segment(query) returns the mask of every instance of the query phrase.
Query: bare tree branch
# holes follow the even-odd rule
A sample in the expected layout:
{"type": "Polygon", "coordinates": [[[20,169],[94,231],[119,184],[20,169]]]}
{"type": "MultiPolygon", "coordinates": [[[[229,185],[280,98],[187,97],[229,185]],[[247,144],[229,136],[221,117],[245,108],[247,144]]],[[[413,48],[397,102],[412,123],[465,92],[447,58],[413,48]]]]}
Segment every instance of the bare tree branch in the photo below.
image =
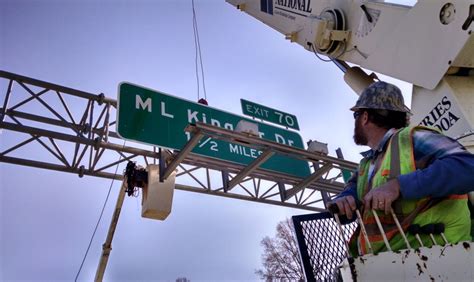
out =
{"type": "Polygon", "coordinates": [[[284,281],[304,281],[304,277],[302,263],[300,258],[293,226],[291,220],[287,219],[286,220],[279,222],[276,228],[276,233],[275,238],[266,237],[262,239],[261,244],[264,250],[263,249],[262,259],[263,269],[258,269],[254,272],[262,279],[269,281],[281,280],[284,281]]]}

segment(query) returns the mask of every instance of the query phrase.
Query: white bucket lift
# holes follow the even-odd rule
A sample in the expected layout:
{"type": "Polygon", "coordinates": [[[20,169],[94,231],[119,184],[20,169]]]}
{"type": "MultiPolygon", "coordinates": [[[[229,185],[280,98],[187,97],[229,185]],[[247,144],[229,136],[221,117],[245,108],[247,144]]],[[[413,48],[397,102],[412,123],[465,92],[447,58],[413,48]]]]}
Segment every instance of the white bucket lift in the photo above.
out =
{"type": "Polygon", "coordinates": [[[142,205],[142,217],[147,218],[161,220],[165,220],[171,212],[173,196],[175,185],[176,171],[174,171],[162,182],[160,182],[159,169],[159,165],[148,165],[147,169],[148,173],[148,184],[143,188],[142,205]]]}

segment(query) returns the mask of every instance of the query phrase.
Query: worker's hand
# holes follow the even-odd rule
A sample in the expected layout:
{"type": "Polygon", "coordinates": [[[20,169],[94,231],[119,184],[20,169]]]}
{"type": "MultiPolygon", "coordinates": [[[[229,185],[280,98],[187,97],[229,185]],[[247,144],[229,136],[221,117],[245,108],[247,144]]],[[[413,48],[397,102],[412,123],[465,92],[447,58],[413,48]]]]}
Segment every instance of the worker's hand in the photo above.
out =
{"type": "Polygon", "coordinates": [[[400,187],[399,183],[397,179],[393,179],[370,191],[365,195],[364,200],[364,207],[367,209],[384,210],[385,214],[389,214],[391,209],[392,203],[399,197],[400,193],[400,187]]]}
{"type": "Polygon", "coordinates": [[[334,200],[328,204],[328,207],[332,205],[337,205],[339,212],[339,214],[344,215],[349,219],[351,219],[353,215],[353,211],[355,211],[357,207],[356,208],[356,203],[354,197],[352,196],[346,196],[334,200]]]}

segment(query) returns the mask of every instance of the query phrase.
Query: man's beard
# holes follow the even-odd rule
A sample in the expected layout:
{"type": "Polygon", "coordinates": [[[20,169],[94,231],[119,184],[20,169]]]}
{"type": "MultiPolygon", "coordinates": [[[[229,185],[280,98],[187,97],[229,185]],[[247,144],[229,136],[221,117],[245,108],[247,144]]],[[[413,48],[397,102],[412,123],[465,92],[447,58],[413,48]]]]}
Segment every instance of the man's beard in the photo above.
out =
{"type": "Polygon", "coordinates": [[[368,144],[368,140],[361,127],[360,124],[359,120],[357,120],[355,124],[354,133],[353,139],[354,139],[355,144],[360,145],[366,145],[368,144]]]}

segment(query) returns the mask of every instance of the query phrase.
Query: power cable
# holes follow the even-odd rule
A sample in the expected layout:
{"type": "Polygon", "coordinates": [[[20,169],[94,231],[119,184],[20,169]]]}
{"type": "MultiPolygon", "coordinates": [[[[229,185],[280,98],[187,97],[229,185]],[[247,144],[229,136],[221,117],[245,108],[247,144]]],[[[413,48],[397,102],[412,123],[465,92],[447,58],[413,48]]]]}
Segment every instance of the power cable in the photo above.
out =
{"type": "MultiPolygon", "coordinates": [[[[117,163],[115,170],[114,176],[109,187],[109,189],[104,203],[98,220],[96,224],[95,228],[93,232],[89,243],[87,249],[83,258],[79,269],[77,273],[74,281],[77,282],[77,280],[79,276],[87,256],[89,251],[95,235],[99,225],[105,209],[106,205],[108,201],[113,184],[117,175],[117,171],[122,157],[121,154],[119,158],[119,163],[117,163]]],[[[124,147],[126,142],[125,140],[122,146],[123,147],[124,147]]]]}
{"type": "Polygon", "coordinates": [[[319,56],[318,52],[315,49],[313,44],[309,43],[307,44],[311,46],[313,52],[316,56],[319,59],[324,62],[332,62],[337,59],[338,59],[343,55],[354,50],[359,50],[355,48],[348,50],[347,49],[347,43],[344,41],[342,41],[343,47],[341,50],[342,50],[338,55],[333,57],[326,55],[330,59],[325,59],[319,56]]]}
{"type": "Polygon", "coordinates": [[[195,62],[196,74],[198,93],[198,100],[200,97],[200,91],[199,74],[198,61],[199,61],[201,73],[204,97],[207,101],[207,94],[205,84],[204,68],[203,63],[201,50],[197,19],[195,9],[194,0],[192,0],[193,23],[193,28],[195,47],[195,62]]]}
{"type": "Polygon", "coordinates": [[[198,47],[199,53],[200,64],[201,70],[202,81],[204,96],[204,97],[207,101],[207,94],[205,84],[205,75],[203,63],[201,51],[200,41],[196,16],[195,18],[196,30],[198,47]]]}
{"type": "Polygon", "coordinates": [[[311,46],[313,52],[318,59],[324,62],[331,62],[334,60],[332,59],[324,59],[321,57],[319,55],[315,49],[312,43],[311,46]]]}
{"type": "Polygon", "coordinates": [[[194,0],[192,0],[193,18],[193,32],[194,36],[195,56],[195,69],[197,88],[197,100],[199,100],[200,96],[200,81],[199,77],[198,60],[198,45],[196,33],[195,17],[194,4],[194,0]]]}

